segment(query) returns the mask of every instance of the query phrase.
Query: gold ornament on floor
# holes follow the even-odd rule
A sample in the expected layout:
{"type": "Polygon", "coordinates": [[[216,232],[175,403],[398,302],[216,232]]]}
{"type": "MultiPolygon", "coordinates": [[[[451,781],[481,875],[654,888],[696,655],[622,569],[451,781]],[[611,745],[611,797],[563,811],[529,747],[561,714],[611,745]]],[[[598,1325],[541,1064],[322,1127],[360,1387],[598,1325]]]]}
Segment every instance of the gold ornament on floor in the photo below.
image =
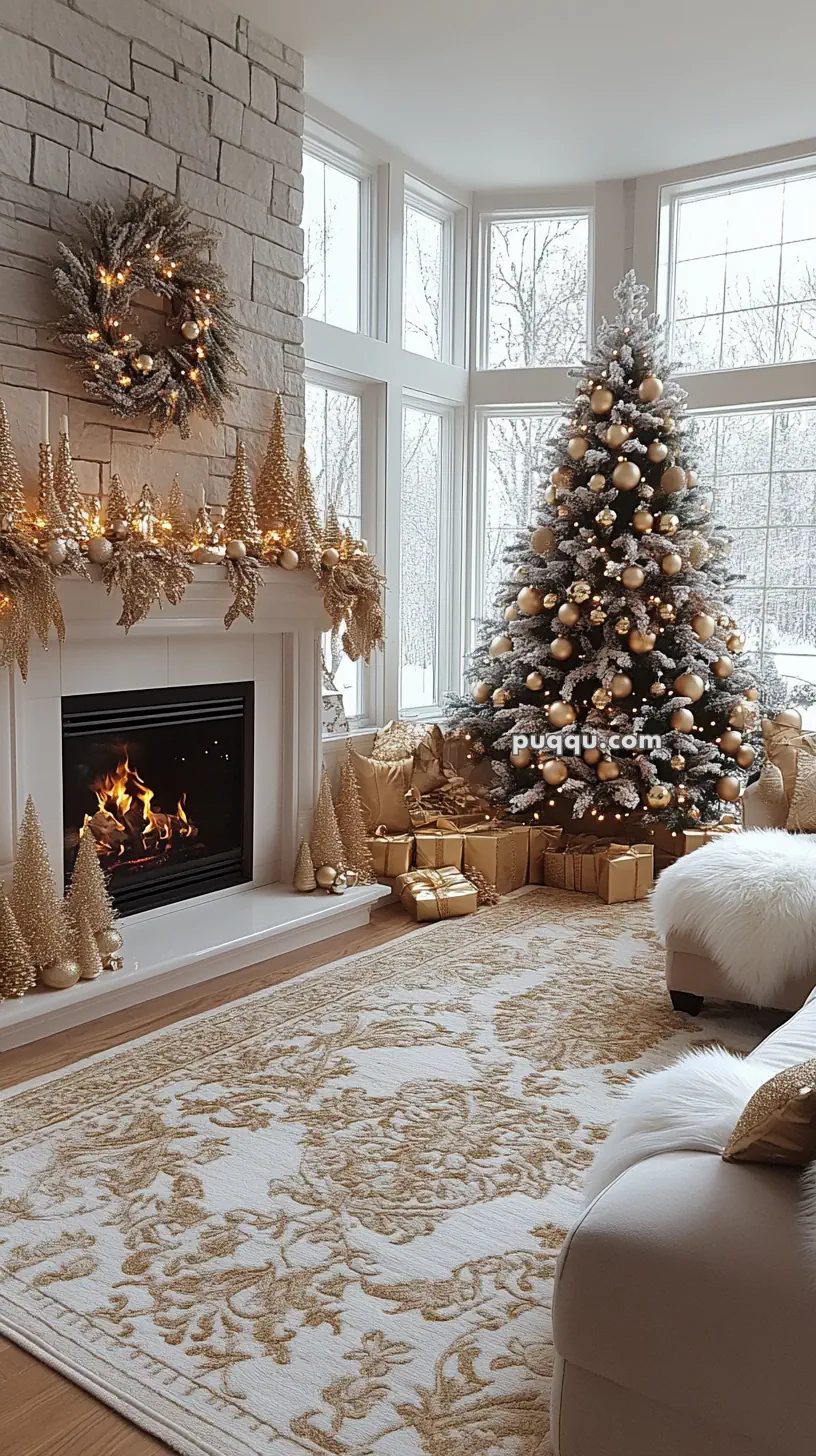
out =
{"type": "Polygon", "coordinates": [[[571,459],[577,462],[583,459],[589,447],[588,441],[582,436],[576,436],[569,439],[567,447],[567,451],[571,459]]]}
{"type": "Polygon", "coordinates": [[[644,632],[639,629],[634,629],[629,633],[628,644],[631,650],[637,654],[644,654],[652,651],[656,643],[656,634],[649,632],[644,632]]]}
{"type": "Polygon", "coordinates": [[[542,555],[549,554],[555,549],[556,541],[555,533],[552,527],[544,525],[536,528],[533,532],[530,539],[531,549],[536,553],[542,555]]]}
{"type": "Polygon", "coordinates": [[[670,720],[672,729],[681,733],[690,733],[694,727],[695,721],[692,713],[688,708],[682,707],[673,712],[670,720]]]}
{"type": "Polygon", "coordinates": [[[480,681],[475,684],[472,690],[472,696],[477,703],[481,704],[486,703],[491,693],[490,685],[484,681],[480,681]]]}
{"type": "Polygon", "coordinates": [[[564,761],[560,759],[550,759],[544,763],[542,770],[542,776],[545,782],[552,786],[560,786],[566,781],[569,775],[568,767],[564,761]]]}
{"type": "Polygon", "coordinates": [[[545,503],[550,506],[554,505],[557,499],[557,492],[555,487],[550,484],[544,489],[543,498],[545,503]]]}
{"type": "Polygon", "coordinates": [[[575,711],[571,704],[557,699],[549,705],[548,712],[549,722],[556,728],[564,728],[575,722],[575,711]]]}
{"type": "Polygon", "coordinates": [[[613,484],[620,490],[627,492],[636,488],[641,479],[641,471],[637,464],[629,459],[617,464],[612,475],[613,484]]]}
{"type": "Polygon", "coordinates": [[[70,936],[65,917],[63,900],[57,890],[44,837],[33,800],[30,796],[27,801],[16,847],[10,901],[18,925],[27,945],[34,964],[38,970],[70,956],[70,936]]]}
{"type": "Polygon", "coordinates": [[[123,947],[123,937],[115,926],[109,926],[95,933],[95,938],[104,969],[111,971],[119,971],[122,967],[122,959],[120,953],[123,947]]]}
{"type": "Polygon", "coordinates": [[[519,610],[526,615],[538,615],[543,609],[543,595],[538,588],[531,586],[524,586],[518,594],[517,603],[519,610]]]}
{"type": "Polygon", "coordinates": [[[595,707],[602,710],[607,707],[612,700],[612,695],[605,687],[600,687],[592,693],[592,702],[595,707]]]}
{"type": "Polygon", "coordinates": [[[625,567],[621,573],[621,582],[628,590],[637,590],[643,585],[645,578],[645,574],[642,568],[634,563],[625,567]]]}
{"type": "Polygon", "coordinates": [[[318,797],[315,805],[310,848],[317,875],[317,883],[321,884],[319,871],[328,865],[336,871],[345,866],[345,855],[340,831],[332,798],[329,778],[325,766],[322,770],[318,797]]]}
{"type": "Polygon", "coordinates": [[[5,893],[0,884],[0,1000],[23,997],[36,986],[36,972],[26,943],[5,893]]]}
{"type": "Polygon", "coordinates": [[[664,575],[671,576],[678,574],[682,569],[682,559],[678,553],[674,552],[669,552],[661,559],[661,569],[664,575]]]}
{"type": "Polygon", "coordinates": [[[590,404],[593,412],[597,415],[603,415],[609,413],[614,403],[614,397],[610,389],[604,386],[596,386],[592,391],[590,398],[590,404]]]}
{"type": "Polygon", "coordinates": [[[663,395],[664,387],[662,382],[656,375],[646,375],[638,387],[638,394],[641,401],[645,403],[652,403],[663,395]]]}
{"type": "Polygon", "coordinates": [[[620,448],[629,438],[629,431],[627,427],[621,423],[616,422],[609,425],[606,431],[604,439],[606,444],[611,448],[616,449],[620,448]]]}
{"type": "Polygon", "coordinates": [[[651,785],[647,791],[646,798],[647,806],[651,809],[657,811],[665,810],[671,804],[672,798],[672,793],[669,786],[661,783],[651,785]]]}
{"type": "Polygon", "coordinates": [[[674,690],[678,695],[689,698],[693,702],[699,701],[705,690],[705,682],[697,673],[687,672],[678,676],[674,681],[674,690]]]}
{"type": "Polygon", "coordinates": [[[338,872],[335,868],[329,865],[325,865],[318,868],[315,873],[317,887],[330,892],[334,883],[337,878],[338,872]]]}
{"type": "Polygon", "coordinates": [[[571,657],[573,652],[573,645],[570,639],[563,637],[557,637],[550,642],[550,650],[553,657],[559,661],[564,661],[571,657]]]}
{"type": "Polygon", "coordinates": [[[606,760],[602,759],[598,764],[596,770],[597,777],[602,782],[610,782],[616,780],[620,775],[620,768],[617,762],[613,760],[606,760]]]}
{"type": "Polygon", "coordinates": [[[296,859],[293,877],[293,890],[302,893],[308,893],[314,891],[317,887],[317,883],[309,845],[306,840],[301,840],[296,859]]]}
{"type": "Polygon", "coordinates": [[[610,684],[610,690],[613,698],[618,699],[625,698],[632,694],[633,686],[632,679],[627,674],[621,673],[616,673],[612,678],[610,684]]]}
{"type": "Polygon", "coordinates": [[[349,742],[347,746],[347,757],[341,768],[339,788],[335,809],[344,852],[344,869],[356,871],[356,883],[371,884],[376,880],[373,870],[373,860],[367,844],[367,833],[357,779],[351,759],[349,742]]]}
{"type": "Polygon", "coordinates": [[[525,684],[529,691],[538,692],[543,688],[544,680],[541,674],[537,671],[533,669],[527,676],[525,680],[525,684]]]}
{"type": "Polygon", "coordinates": [[[740,797],[742,789],[741,781],[736,777],[732,775],[725,775],[717,781],[716,790],[717,794],[720,799],[727,802],[736,802],[740,797]]]}

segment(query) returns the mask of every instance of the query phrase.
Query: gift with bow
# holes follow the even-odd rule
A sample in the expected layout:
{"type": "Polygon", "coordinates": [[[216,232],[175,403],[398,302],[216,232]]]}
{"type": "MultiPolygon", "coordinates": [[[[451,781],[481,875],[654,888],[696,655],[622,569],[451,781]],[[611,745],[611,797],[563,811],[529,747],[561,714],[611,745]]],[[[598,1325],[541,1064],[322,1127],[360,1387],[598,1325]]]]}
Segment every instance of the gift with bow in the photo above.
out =
{"type": "Polygon", "coordinates": [[[404,907],[418,922],[428,922],[457,917],[475,912],[477,908],[477,889],[453,866],[437,869],[417,869],[399,876],[395,885],[395,891],[404,907]]]}

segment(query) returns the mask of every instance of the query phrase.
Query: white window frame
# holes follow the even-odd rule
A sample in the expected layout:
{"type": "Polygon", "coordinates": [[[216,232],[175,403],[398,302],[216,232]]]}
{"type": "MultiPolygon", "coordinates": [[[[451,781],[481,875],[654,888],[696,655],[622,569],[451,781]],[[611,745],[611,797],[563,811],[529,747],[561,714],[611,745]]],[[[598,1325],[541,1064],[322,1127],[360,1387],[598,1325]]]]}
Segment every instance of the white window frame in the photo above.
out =
{"type": "MultiPolygon", "coordinates": [[[[440,354],[438,362],[453,363],[454,338],[456,333],[454,283],[454,233],[457,209],[443,195],[412,176],[405,176],[404,183],[404,209],[410,208],[431,218],[442,225],[442,252],[440,274],[440,354]]],[[[404,301],[403,297],[403,322],[402,345],[408,352],[412,352],[404,342],[404,301]]]]}
{"type": "Polygon", "coordinates": [[[333,134],[318,122],[309,119],[304,136],[304,154],[352,177],[359,185],[359,216],[358,221],[360,241],[358,264],[358,330],[347,332],[365,335],[376,333],[378,314],[376,291],[376,269],[378,222],[378,169],[374,158],[339,135],[333,134]]]}

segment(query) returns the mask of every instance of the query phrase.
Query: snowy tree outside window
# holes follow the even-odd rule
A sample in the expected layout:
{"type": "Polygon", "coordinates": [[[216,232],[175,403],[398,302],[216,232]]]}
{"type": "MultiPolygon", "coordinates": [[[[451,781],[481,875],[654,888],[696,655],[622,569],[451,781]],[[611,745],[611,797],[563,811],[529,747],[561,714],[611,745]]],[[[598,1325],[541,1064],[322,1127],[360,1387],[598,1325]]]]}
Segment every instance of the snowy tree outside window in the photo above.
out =
{"type": "Polygon", "coordinates": [[[556,367],[580,363],[587,351],[588,303],[589,215],[585,213],[490,221],[487,237],[488,314],[487,319],[487,368],[556,367]]]}
{"type": "Polygon", "coordinates": [[[400,507],[400,711],[432,706],[438,701],[437,673],[442,482],[442,417],[437,413],[414,406],[405,406],[403,411],[402,472],[400,507]]]}
{"type": "MultiPolygon", "coordinates": [[[[306,380],[306,446],[319,514],[322,520],[330,501],[334,503],[341,526],[348,525],[356,538],[362,535],[361,464],[361,413],[359,396],[340,389],[326,386],[306,380]]],[[[360,663],[351,663],[342,650],[340,640],[342,633],[326,633],[323,644],[324,659],[334,678],[338,690],[342,692],[345,711],[349,719],[362,712],[360,663]]]]}
{"type": "Polygon", "coordinates": [[[816,175],[800,175],[676,198],[673,205],[669,299],[673,355],[685,371],[698,372],[807,360],[816,357],[816,175]]]}
{"type": "MultiPolygon", "coordinates": [[[[714,415],[698,415],[700,483],[713,493],[712,516],[726,525],[734,541],[729,565],[746,579],[734,587],[734,610],[746,634],[748,648],[774,660],[780,674],[793,685],[798,681],[816,684],[816,408],[779,408],[714,415]]],[[[804,711],[805,726],[816,729],[816,709],[804,711]]]]}
{"type": "Polygon", "coordinates": [[[484,564],[481,579],[482,597],[477,606],[477,616],[486,615],[492,607],[495,594],[506,574],[503,558],[505,548],[531,520],[542,485],[547,476],[546,445],[558,421],[557,413],[539,413],[491,415],[486,420],[484,564]]]}
{"type": "Polygon", "coordinates": [[[360,326],[360,243],[361,183],[355,176],[306,152],[304,156],[304,208],[302,224],[304,232],[305,254],[304,259],[305,311],[307,316],[352,331],[358,331],[360,326]]]}
{"type": "Polygon", "coordinates": [[[406,202],[404,220],[403,298],[403,346],[410,351],[435,359],[441,359],[443,347],[443,279],[445,228],[441,220],[406,202]]]}

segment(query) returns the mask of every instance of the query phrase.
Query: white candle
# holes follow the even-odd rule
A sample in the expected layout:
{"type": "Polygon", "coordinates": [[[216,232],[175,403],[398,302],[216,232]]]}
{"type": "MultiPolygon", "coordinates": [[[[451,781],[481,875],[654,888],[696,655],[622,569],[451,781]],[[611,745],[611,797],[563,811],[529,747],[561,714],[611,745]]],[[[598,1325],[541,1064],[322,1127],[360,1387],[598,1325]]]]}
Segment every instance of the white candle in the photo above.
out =
{"type": "Polygon", "coordinates": [[[63,436],[68,436],[69,432],[69,420],[67,414],[62,414],[60,422],[60,431],[63,436]]]}
{"type": "Polygon", "coordinates": [[[41,402],[40,415],[40,441],[46,444],[49,440],[49,396],[47,391],[42,391],[40,397],[41,402]]]}
{"type": "Polygon", "coordinates": [[[202,486],[201,489],[201,503],[202,507],[206,507],[206,488],[202,486]]]}

